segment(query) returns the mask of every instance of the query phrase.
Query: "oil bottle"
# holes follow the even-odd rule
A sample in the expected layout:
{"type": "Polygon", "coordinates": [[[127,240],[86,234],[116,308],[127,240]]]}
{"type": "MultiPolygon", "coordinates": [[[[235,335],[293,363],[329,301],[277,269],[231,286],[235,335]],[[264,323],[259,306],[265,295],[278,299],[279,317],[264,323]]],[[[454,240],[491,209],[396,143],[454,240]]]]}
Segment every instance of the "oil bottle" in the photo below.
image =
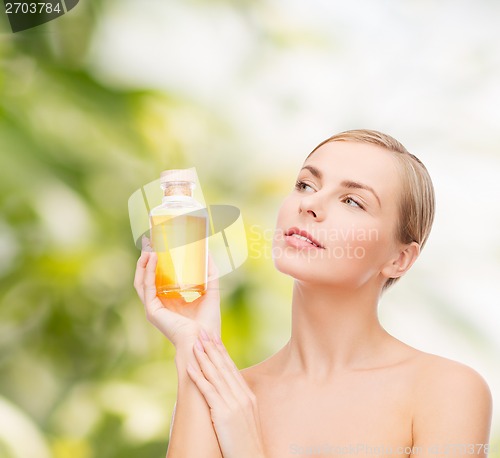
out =
{"type": "Polygon", "coordinates": [[[206,292],[208,256],[208,216],[207,209],[200,203],[194,199],[193,194],[196,182],[196,177],[194,169],[174,169],[161,172],[160,181],[163,192],[162,204],[151,210],[149,215],[152,247],[158,256],[156,271],[156,287],[158,296],[175,297],[182,296],[185,300],[193,299],[206,292]]]}

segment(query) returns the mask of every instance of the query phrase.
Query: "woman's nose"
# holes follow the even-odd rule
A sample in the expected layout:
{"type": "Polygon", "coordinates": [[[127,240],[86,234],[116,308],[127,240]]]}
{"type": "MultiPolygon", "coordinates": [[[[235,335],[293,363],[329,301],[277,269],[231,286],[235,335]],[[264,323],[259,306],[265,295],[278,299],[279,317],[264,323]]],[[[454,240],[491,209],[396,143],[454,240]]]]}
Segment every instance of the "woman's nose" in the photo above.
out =
{"type": "Polygon", "coordinates": [[[316,220],[322,220],[324,217],[324,212],[321,203],[317,197],[317,193],[313,196],[308,196],[302,198],[299,204],[299,214],[303,213],[312,216],[316,220]]]}

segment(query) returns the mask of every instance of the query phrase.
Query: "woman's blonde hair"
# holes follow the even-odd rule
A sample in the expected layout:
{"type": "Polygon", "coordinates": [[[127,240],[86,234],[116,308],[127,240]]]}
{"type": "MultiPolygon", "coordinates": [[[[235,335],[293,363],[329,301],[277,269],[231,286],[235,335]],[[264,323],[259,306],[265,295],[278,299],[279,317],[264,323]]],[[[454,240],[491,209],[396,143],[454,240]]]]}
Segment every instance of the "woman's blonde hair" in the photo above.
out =
{"type": "MultiPolygon", "coordinates": [[[[400,166],[402,187],[399,205],[399,214],[396,226],[396,236],[398,241],[405,244],[415,241],[420,245],[421,250],[424,246],[430,233],[434,218],[435,210],[435,197],[433,184],[429,174],[423,163],[414,155],[408,152],[406,148],[398,141],[389,135],[373,130],[360,129],[346,131],[332,136],[322,142],[310,153],[308,157],[320,147],[326,143],[336,141],[346,141],[373,144],[394,152],[400,166]]],[[[383,291],[396,282],[400,278],[388,278],[383,287],[383,291]]]]}

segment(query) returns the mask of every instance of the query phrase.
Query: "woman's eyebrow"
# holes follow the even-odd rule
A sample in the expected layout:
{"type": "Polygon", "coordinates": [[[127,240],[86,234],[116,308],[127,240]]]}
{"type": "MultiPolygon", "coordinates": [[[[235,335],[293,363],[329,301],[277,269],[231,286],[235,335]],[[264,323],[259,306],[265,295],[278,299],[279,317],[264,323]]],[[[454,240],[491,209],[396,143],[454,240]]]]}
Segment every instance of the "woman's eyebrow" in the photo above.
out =
{"type": "Polygon", "coordinates": [[[320,170],[315,167],[310,165],[306,165],[300,170],[302,170],[306,169],[310,171],[312,175],[321,180],[322,178],[322,174],[320,170]]]}

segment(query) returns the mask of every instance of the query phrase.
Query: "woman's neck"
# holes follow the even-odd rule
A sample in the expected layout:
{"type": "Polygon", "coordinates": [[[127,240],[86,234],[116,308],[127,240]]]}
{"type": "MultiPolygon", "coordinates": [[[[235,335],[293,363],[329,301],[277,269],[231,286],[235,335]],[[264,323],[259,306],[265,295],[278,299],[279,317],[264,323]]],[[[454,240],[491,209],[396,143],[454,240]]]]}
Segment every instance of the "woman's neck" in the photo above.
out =
{"type": "Polygon", "coordinates": [[[391,337],[380,325],[377,314],[379,291],[366,285],[358,290],[340,290],[294,281],[292,308],[292,331],[290,340],[281,351],[282,369],[287,373],[303,376],[317,381],[329,379],[335,372],[364,367],[373,363],[373,358],[391,337]]]}

